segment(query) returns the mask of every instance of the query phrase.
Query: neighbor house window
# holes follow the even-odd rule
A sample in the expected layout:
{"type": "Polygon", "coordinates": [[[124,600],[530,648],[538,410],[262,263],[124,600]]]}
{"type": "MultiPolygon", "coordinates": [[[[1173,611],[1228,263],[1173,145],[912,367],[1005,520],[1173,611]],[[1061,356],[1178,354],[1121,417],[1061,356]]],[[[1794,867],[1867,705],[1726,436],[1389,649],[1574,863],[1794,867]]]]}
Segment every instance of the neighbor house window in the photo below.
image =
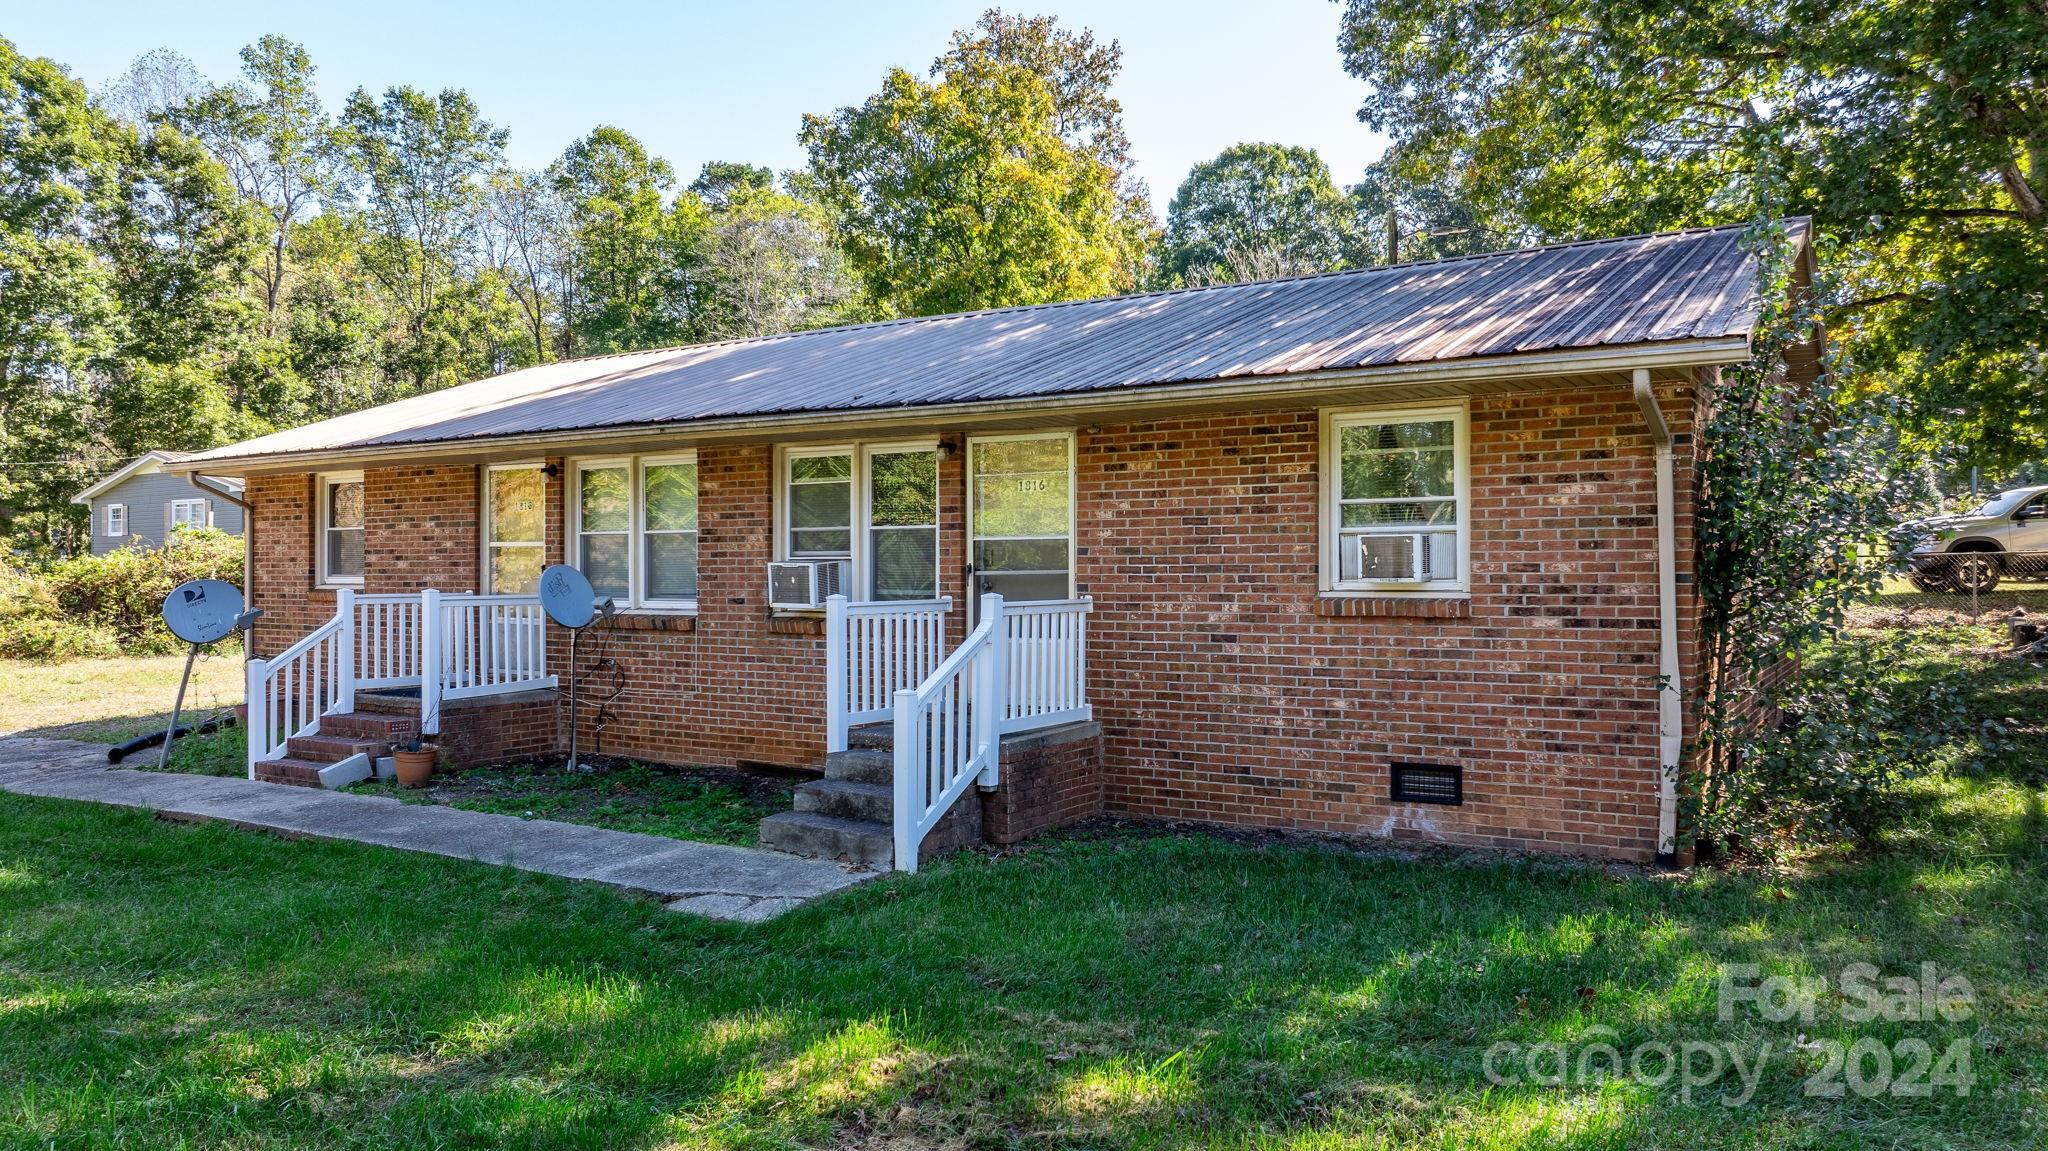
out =
{"type": "Polygon", "coordinates": [[[538,464],[494,465],[486,469],[485,577],[488,594],[531,594],[536,592],[545,554],[544,478],[538,464]]]}
{"type": "Polygon", "coordinates": [[[597,593],[627,607],[694,609],[697,599],[698,537],[698,492],[696,460],[691,454],[578,461],[573,467],[575,486],[569,509],[572,562],[588,577],[597,593]]]}
{"type": "Polygon", "coordinates": [[[182,528],[203,528],[210,525],[211,517],[210,501],[204,499],[174,500],[170,506],[170,525],[173,531],[182,528]]]}
{"type": "Polygon", "coordinates": [[[360,585],[363,579],[364,561],[364,489],[361,473],[338,473],[318,476],[319,582],[326,585],[360,585]]]}
{"type": "Polygon", "coordinates": [[[848,597],[856,601],[930,599],[938,594],[938,451],[935,443],[918,442],[820,448],[794,447],[782,451],[778,500],[780,541],[777,558],[789,560],[835,559],[849,561],[848,597]]]}
{"type": "Polygon", "coordinates": [[[127,535],[127,507],[122,504],[107,504],[104,510],[104,523],[103,534],[109,537],[123,537],[127,535]]]}
{"type": "Polygon", "coordinates": [[[1468,441],[1466,409],[1459,407],[1354,412],[1329,415],[1325,428],[1325,499],[1328,518],[1324,535],[1326,586],[1339,590],[1460,591],[1468,588],[1467,503],[1468,441]]]}

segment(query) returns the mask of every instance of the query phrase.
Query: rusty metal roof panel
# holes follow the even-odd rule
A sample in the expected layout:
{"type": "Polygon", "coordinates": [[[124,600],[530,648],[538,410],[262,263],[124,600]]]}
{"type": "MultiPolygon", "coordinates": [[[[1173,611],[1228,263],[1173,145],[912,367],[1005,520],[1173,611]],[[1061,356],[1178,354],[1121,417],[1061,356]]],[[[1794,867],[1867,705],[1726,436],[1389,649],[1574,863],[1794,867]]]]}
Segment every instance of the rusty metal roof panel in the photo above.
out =
{"type": "Polygon", "coordinates": [[[199,454],[196,463],[514,435],[683,424],[696,420],[1020,400],[1130,388],[1746,335],[1757,314],[1755,257],[1742,244],[1742,228],[1725,227],[1551,246],[1331,274],[876,323],[548,364],[427,394],[199,454]]]}

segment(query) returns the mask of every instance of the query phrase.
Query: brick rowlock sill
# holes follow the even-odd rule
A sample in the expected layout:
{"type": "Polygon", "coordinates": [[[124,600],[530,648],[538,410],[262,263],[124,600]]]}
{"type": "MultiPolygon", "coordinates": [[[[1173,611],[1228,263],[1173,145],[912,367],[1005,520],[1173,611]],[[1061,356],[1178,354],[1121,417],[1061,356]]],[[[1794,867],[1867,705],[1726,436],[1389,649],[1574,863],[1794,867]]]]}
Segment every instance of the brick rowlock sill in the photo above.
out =
{"type": "Polygon", "coordinates": [[[1465,596],[1332,595],[1324,594],[1316,599],[1315,614],[1326,617],[1391,617],[1437,619],[1471,619],[1471,600],[1465,596]]]}

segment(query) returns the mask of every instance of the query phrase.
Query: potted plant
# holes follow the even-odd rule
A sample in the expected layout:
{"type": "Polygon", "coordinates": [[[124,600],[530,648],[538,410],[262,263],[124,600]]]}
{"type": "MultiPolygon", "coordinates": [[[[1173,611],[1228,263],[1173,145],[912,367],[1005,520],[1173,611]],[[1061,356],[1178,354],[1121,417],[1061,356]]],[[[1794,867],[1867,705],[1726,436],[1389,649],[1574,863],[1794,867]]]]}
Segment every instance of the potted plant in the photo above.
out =
{"type": "Polygon", "coordinates": [[[393,753],[395,775],[400,785],[407,788],[418,788],[427,786],[435,769],[438,757],[438,748],[415,737],[395,745],[393,753]]]}

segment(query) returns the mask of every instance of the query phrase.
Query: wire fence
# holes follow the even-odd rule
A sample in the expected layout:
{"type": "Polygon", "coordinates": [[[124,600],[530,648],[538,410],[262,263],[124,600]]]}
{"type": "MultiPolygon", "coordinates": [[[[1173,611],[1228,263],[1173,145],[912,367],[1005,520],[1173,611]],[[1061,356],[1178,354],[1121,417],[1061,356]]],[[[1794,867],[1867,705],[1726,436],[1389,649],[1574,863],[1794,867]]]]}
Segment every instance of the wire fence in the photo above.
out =
{"type": "Polygon", "coordinates": [[[1915,554],[1906,569],[1887,582],[1868,607],[1879,610],[1929,618],[1929,622],[1952,619],[1991,624],[2005,621],[2017,613],[2048,620],[2048,552],[1959,551],[1915,554]]]}

